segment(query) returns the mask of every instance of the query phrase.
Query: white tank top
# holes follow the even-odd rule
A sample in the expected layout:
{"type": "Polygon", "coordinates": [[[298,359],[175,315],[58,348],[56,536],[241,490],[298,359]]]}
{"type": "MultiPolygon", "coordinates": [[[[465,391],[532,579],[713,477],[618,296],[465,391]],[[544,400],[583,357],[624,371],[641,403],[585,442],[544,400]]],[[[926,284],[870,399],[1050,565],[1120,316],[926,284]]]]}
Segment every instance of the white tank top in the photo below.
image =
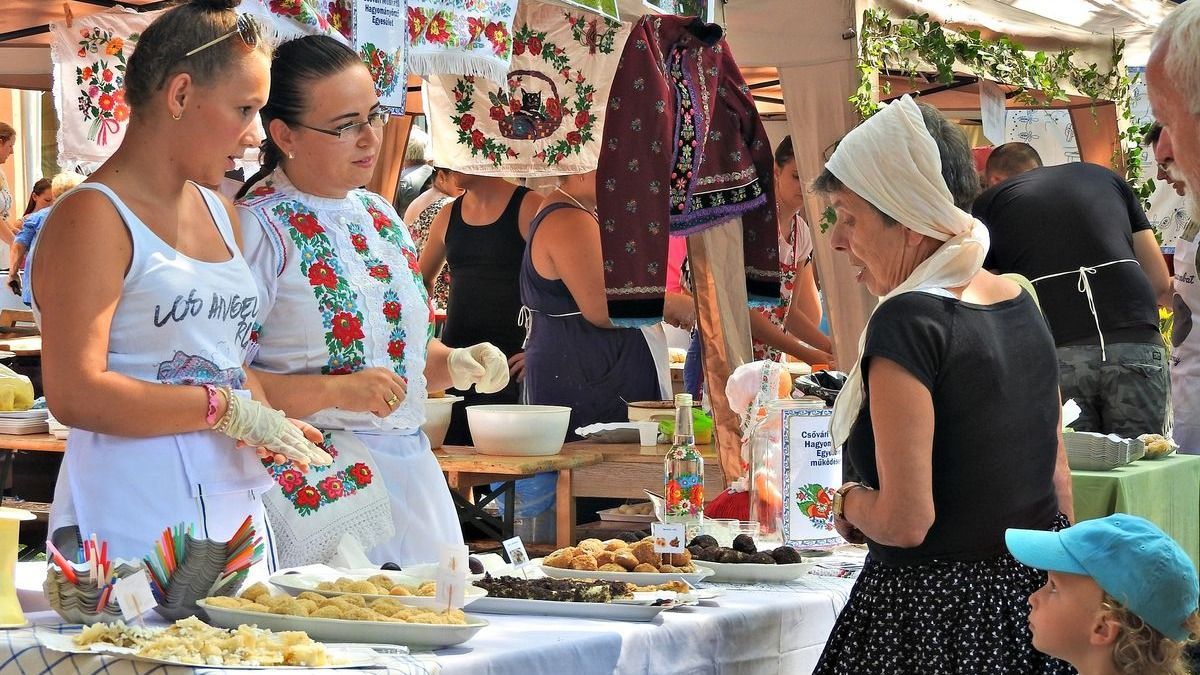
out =
{"type": "MultiPolygon", "coordinates": [[[[108,187],[98,183],[82,183],[77,189],[93,189],[106,195],[122,217],[132,239],[132,259],[111,324],[108,349],[108,369],[144,381],[189,385],[209,383],[244,389],[245,374],[242,368],[260,307],[257,286],[235,240],[227,211],[215,193],[196,185],[231,255],[227,261],[214,263],[194,259],[171,248],[154,233],[108,187]]],[[[33,309],[41,315],[34,297],[33,309]]]]}

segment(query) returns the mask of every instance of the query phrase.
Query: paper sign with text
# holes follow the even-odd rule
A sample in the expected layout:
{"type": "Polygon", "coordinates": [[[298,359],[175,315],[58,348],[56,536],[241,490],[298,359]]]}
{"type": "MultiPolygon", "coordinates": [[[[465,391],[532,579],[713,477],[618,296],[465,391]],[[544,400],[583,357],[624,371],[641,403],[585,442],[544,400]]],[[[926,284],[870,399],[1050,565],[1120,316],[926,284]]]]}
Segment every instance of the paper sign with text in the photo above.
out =
{"type": "Polygon", "coordinates": [[[467,576],[469,572],[469,548],[464,545],[447,545],[442,548],[439,567],[435,578],[436,588],[435,602],[439,607],[460,608],[464,605],[464,596],[467,576]]]}
{"type": "Polygon", "coordinates": [[[651,532],[654,542],[654,550],[658,553],[681,553],[685,551],[686,535],[686,527],[684,523],[662,523],[656,522],[651,524],[651,532]]]}
{"type": "Polygon", "coordinates": [[[518,536],[503,541],[502,544],[514,569],[521,569],[529,564],[529,558],[522,541],[520,537],[518,536]]]}
{"type": "Polygon", "coordinates": [[[157,605],[145,570],[140,570],[135,573],[115,581],[112,593],[120,608],[125,621],[133,621],[157,605]]]}
{"type": "Polygon", "coordinates": [[[839,448],[834,447],[830,427],[832,409],[785,409],[782,418],[783,507],[782,524],[784,543],[794,547],[828,546],[844,543],[834,528],[832,504],[834,494],[842,482],[842,456],[839,448]]]}

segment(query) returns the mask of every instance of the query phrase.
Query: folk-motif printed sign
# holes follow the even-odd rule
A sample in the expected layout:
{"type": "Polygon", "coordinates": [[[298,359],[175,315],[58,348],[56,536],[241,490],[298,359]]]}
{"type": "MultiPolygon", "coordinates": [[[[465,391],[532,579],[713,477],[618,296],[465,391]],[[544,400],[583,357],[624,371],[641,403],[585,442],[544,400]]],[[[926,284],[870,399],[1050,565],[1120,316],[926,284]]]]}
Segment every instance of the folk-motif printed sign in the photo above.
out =
{"type": "Polygon", "coordinates": [[[786,544],[797,547],[836,545],[844,542],[834,528],[834,518],[832,505],[834,494],[841,483],[841,453],[833,444],[830,429],[832,409],[795,409],[783,411],[782,419],[783,431],[783,538],[786,544]]]}
{"type": "MultiPolygon", "coordinates": [[[[352,15],[353,27],[353,44],[370,71],[382,107],[396,116],[404,114],[407,95],[407,73],[405,68],[406,30],[406,16],[404,0],[355,0],[352,15]]],[[[345,19],[339,16],[339,22],[345,19]]]]}
{"type": "Polygon", "coordinates": [[[497,83],[482,78],[443,76],[431,79],[424,91],[436,163],[471,174],[501,176],[531,176],[581,173],[596,169],[604,111],[615,70],[630,27],[592,13],[572,11],[556,5],[523,1],[513,28],[513,60],[505,81],[497,83]]]}
{"type": "Polygon", "coordinates": [[[107,159],[119,145],[129,120],[130,110],[123,85],[127,59],[132,52],[141,33],[161,12],[140,13],[113,11],[75,19],[70,27],[63,23],[51,24],[51,52],[55,75],[54,97],[59,116],[59,161],[62,166],[82,165],[90,169],[107,159]]]}

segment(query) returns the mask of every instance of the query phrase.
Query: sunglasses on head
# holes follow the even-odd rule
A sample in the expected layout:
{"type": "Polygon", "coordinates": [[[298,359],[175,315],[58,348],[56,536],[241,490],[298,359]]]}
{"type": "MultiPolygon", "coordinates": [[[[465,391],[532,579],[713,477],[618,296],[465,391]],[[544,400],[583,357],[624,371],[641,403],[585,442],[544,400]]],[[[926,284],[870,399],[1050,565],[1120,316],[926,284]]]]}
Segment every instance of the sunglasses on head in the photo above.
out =
{"type": "Polygon", "coordinates": [[[238,35],[248,48],[255,49],[261,38],[261,26],[255,18],[248,14],[242,13],[237,16],[235,29],[187,52],[184,58],[192,56],[229,38],[238,35]]]}

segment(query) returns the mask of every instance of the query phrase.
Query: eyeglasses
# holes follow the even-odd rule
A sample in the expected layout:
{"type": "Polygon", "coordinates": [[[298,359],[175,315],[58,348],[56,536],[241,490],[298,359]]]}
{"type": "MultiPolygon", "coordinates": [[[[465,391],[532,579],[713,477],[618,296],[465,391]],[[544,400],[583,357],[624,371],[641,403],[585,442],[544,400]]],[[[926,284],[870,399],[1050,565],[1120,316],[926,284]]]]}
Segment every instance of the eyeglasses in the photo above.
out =
{"type": "Polygon", "coordinates": [[[388,123],[390,115],[381,111],[369,113],[365,121],[344,124],[334,129],[325,129],[311,126],[295,121],[296,126],[332,136],[340,140],[344,140],[347,134],[357,134],[369,126],[377,130],[381,129],[388,123]]]}
{"type": "Polygon", "coordinates": [[[192,56],[237,34],[248,48],[256,49],[261,36],[261,26],[255,18],[248,14],[242,13],[237,16],[235,29],[185,53],[185,58],[192,56]]]}

